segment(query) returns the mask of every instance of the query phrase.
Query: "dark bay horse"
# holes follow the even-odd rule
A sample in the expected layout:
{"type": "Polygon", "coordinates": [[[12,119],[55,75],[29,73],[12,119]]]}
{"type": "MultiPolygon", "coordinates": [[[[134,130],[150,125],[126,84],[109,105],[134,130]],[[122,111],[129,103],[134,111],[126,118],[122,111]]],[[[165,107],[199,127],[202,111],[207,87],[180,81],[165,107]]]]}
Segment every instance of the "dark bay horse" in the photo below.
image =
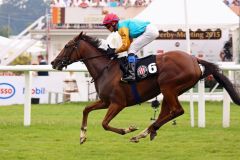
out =
{"type": "MultiPolygon", "coordinates": [[[[163,94],[163,99],[160,113],[157,120],[136,136],[131,138],[130,141],[134,142],[138,142],[140,138],[144,138],[149,134],[152,141],[157,134],[157,131],[161,126],[184,113],[184,111],[178,99],[178,96],[190,89],[201,79],[212,74],[217,81],[227,90],[234,103],[240,106],[240,97],[232,84],[227,77],[222,74],[217,66],[212,63],[196,58],[182,51],[171,51],[161,55],[156,55],[156,62],[158,70],[157,75],[141,81],[136,84],[137,89],[141,98],[141,103],[155,97],[161,93],[163,94]],[[199,64],[204,67],[204,72],[201,71],[199,64]]],[[[99,48],[101,42],[97,39],[81,33],[80,34],[68,42],[51,64],[54,69],[61,70],[68,65],[77,61],[82,61],[86,66],[94,81],[96,90],[99,96],[100,100],[87,107],[83,110],[83,115],[80,138],[80,144],[86,142],[87,122],[89,112],[95,110],[109,108],[102,122],[102,125],[105,130],[111,131],[123,135],[127,133],[135,131],[137,127],[131,126],[124,129],[114,127],[109,125],[110,121],[122,110],[126,107],[131,106],[136,104],[134,97],[132,94],[130,85],[120,82],[122,74],[118,61],[114,59],[110,59],[107,55],[105,50],[99,48]]]]}

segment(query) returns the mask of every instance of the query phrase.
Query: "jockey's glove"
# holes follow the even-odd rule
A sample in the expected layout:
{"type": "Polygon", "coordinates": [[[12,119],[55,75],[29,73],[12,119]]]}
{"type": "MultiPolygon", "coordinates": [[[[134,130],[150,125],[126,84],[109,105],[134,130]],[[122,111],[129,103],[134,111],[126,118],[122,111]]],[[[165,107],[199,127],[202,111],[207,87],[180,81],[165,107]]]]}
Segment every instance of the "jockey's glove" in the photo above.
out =
{"type": "Polygon", "coordinates": [[[111,48],[109,45],[107,51],[107,56],[110,58],[116,58],[117,56],[117,54],[115,52],[116,49],[115,48],[111,48]]]}

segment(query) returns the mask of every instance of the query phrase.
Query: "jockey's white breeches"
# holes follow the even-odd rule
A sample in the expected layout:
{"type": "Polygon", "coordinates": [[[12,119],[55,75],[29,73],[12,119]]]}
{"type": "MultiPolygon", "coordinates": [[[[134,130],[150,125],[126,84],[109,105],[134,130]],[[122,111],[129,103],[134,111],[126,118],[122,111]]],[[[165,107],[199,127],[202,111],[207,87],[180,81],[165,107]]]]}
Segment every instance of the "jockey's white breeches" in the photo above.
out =
{"type": "Polygon", "coordinates": [[[145,32],[134,40],[131,44],[128,50],[128,53],[134,53],[134,54],[136,53],[142,48],[154,40],[159,36],[159,32],[156,26],[152,24],[149,24],[146,28],[145,32]]]}

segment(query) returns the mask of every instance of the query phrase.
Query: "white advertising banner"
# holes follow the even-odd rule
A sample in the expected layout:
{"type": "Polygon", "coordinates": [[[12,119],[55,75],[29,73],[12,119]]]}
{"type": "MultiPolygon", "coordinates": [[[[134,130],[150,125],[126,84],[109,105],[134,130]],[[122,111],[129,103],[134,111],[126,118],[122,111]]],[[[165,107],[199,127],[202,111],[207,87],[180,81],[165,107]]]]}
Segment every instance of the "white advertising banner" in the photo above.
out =
{"type": "MultiPolygon", "coordinates": [[[[24,76],[2,76],[0,80],[0,106],[3,105],[19,104],[23,104],[24,102],[25,83],[24,76]]],[[[32,98],[39,98],[41,104],[42,103],[48,103],[48,93],[52,91],[62,93],[63,91],[63,81],[61,80],[56,79],[52,79],[46,76],[36,76],[38,77],[33,77],[32,86],[32,98]]]]}
{"type": "Polygon", "coordinates": [[[90,8],[90,7],[87,9],[76,7],[68,7],[66,8],[65,9],[65,23],[67,24],[71,24],[88,23],[102,23],[102,20],[104,16],[102,14],[102,8],[90,8]]]}
{"type": "MultiPolygon", "coordinates": [[[[95,100],[97,96],[94,85],[93,83],[90,83],[91,77],[85,77],[83,73],[72,73],[71,76],[67,73],[54,72],[50,72],[48,76],[33,76],[32,81],[32,98],[36,98],[39,99],[39,103],[49,103],[50,99],[52,101],[50,103],[56,103],[56,97],[57,99],[57,103],[62,102],[64,95],[67,91],[70,85],[69,80],[75,80],[77,92],[67,92],[70,96],[70,101],[82,101],[95,100]],[[51,99],[48,98],[51,97],[51,99]]],[[[25,80],[24,76],[0,76],[0,106],[16,104],[24,104],[25,80]]]]}

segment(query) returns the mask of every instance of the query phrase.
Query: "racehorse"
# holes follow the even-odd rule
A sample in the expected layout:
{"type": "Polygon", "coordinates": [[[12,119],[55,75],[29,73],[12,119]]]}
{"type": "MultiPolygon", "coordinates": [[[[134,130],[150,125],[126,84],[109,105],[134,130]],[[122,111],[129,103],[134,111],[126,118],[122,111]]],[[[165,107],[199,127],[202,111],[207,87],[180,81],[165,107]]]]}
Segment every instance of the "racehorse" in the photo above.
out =
{"type": "MultiPolygon", "coordinates": [[[[240,97],[234,86],[227,77],[223,75],[218,67],[214,64],[197,58],[181,51],[169,51],[164,54],[156,55],[156,64],[158,72],[155,76],[142,80],[136,84],[136,88],[141,98],[141,103],[155,97],[161,93],[163,95],[163,99],[160,113],[157,119],[143,131],[129,140],[133,142],[137,142],[142,138],[146,138],[150,133],[150,140],[153,140],[157,134],[157,130],[163,125],[173,119],[183,114],[184,111],[178,99],[178,96],[190,89],[200,80],[209,75],[213,75],[216,80],[226,89],[234,103],[240,106],[240,97]],[[200,65],[203,65],[204,71],[200,70],[200,65]]],[[[120,81],[122,73],[117,59],[109,58],[104,50],[99,47],[101,43],[98,39],[86,35],[81,32],[80,34],[68,42],[58,55],[51,63],[54,69],[61,70],[70,64],[79,61],[83,62],[86,66],[95,83],[95,87],[100,99],[91,105],[86,107],[83,111],[83,115],[80,136],[80,144],[84,143],[86,140],[88,114],[94,110],[109,108],[102,122],[102,125],[105,130],[114,132],[123,135],[138,130],[134,125],[127,128],[116,128],[109,125],[110,121],[122,110],[126,107],[131,106],[136,104],[130,85],[125,83],[121,83],[120,81]]]]}

